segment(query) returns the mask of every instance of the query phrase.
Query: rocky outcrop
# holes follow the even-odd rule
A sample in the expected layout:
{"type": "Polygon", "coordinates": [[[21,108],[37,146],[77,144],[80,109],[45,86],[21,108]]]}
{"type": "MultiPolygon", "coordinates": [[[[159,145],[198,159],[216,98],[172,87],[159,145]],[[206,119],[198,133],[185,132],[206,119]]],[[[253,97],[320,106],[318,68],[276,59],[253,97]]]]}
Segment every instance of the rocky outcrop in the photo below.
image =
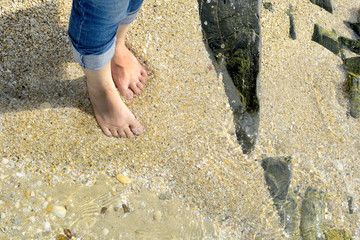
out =
{"type": "Polygon", "coordinates": [[[258,119],[259,103],[257,95],[257,82],[259,73],[260,57],[260,29],[259,14],[261,5],[261,1],[257,0],[253,1],[249,0],[198,0],[199,4],[199,11],[202,24],[204,39],[213,53],[217,62],[224,62],[227,70],[235,86],[239,91],[239,96],[242,104],[238,109],[234,109],[236,130],[238,139],[245,154],[251,151],[255,142],[258,125],[258,119]]]}

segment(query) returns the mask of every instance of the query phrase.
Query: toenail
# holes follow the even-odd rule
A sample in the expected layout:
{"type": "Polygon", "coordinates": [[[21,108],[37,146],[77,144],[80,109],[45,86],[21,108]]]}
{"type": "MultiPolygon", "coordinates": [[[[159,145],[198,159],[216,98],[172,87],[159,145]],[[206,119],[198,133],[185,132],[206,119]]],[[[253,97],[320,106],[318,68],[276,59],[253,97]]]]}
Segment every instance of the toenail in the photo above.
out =
{"type": "Polygon", "coordinates": [[[132,96],[133,95],[130,94],[126,95],[126,98],[130,99],[132,96]]]}

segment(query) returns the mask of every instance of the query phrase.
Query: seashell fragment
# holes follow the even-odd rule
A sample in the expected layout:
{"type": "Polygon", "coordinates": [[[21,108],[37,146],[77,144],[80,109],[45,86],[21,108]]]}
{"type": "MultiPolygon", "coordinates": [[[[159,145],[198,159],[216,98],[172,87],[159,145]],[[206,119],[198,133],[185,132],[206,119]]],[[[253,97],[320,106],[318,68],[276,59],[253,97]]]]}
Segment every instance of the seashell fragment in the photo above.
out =
{"type": "Polygon", "coordinates": [[[53,206],[52,211],[56,216],[61,218],[65,217],[66,213],[66,211],[65,207],[61,206],[53,206]]]}
{"type": "Polygon", "coordinates": [[[119,182],[126,184],[131,183],[131,180],[127,177],[121,174],[118,174],[116,177],[119,182]]]}
{"type": "Polygon", "coordinates": [[[56,237],[57,240],[67,240],[68,238],[62,234],[57,234],[56,237]]]}

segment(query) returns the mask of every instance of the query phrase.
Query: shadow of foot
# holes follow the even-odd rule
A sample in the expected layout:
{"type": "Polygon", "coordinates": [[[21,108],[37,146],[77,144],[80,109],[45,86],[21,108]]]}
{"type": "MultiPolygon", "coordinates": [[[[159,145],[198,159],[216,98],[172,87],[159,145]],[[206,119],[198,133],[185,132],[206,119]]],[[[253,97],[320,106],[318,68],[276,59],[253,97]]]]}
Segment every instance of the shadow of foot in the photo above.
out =
{"type": "Polygon", "coordinates": [[[74,79],[68,72],[66,68],[71,67],[73,60],[71,45],[67,33],[67,22],[59,18],[59,7],[54,3],[48,2],[32,8],[2,15],[0,18],[0,58],[1,62],[0,69],[0,86],[2,90],[0,93],[0,111],[3,113],[8,112],[28,110],[39,108],[41,104],[45,102],[49,103],[51,107],[77,107],[88,113],[92,113],[90,102],[89,103],[84,77],[74,79]]]}

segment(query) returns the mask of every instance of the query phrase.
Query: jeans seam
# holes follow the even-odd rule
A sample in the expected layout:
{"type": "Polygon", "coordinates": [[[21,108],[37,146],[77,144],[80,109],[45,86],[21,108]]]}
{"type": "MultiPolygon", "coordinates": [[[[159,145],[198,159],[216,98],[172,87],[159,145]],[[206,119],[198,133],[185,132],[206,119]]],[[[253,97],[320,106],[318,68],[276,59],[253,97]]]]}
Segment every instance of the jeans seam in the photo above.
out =
{"type": "MultiPolygon", "coordinates": [[[[77,39],[78,42],[80,42],[81,34],[82,29],[84,21],[85,21],[85,17],[84,14],[85,10],[83,6],[83,0],[80,0],[79,3],[79,4],[81,8],[81,22],[80,22],[78,34],[76,39],[77,39]]],[[[77,48],[79,47],[78,45],[77,48]]],[[[82,62],[82,59],[81,60],[82,62]]]]}

